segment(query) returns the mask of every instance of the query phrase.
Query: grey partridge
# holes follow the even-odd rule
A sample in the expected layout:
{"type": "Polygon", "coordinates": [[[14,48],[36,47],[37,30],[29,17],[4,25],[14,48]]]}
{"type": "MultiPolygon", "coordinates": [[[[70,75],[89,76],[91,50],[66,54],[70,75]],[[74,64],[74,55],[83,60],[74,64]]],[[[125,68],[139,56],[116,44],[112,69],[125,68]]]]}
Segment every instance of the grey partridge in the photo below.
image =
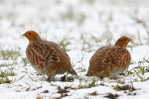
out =
{"type": "Polygon", "coordinates": [[[117,77],[119,73],[121,73],[126,69],[127,69],[129,65],[131,60],[131,56],[129,52],[126,48],[129,42],[133,40],[132,39],[126,36],[124,36],[120,37],[116,42],[115,45],[111,46],[106,46],[98,49],[95,53],[91,58],[89,62],[89,68],[87,74],[87,76],[91,76],[106,77],[117,77]]]}
{"type": "Polygon", "coordinates": [[[69,56],[68,56],[66,52],[55,43],[50,41],[43,40],[38,34],[37,32],[31,30],[26,32],[22,35],[24,36],[28,39],[29,43],[26,50],[26,55],[28,59],[34,68],[39,72],[47,75],[49,80],[55,78],[53,77],[57,74],[62,74],[66,72],[70,73],[74,75],[78,75],[77,74],[72,67],[69,56]]]}

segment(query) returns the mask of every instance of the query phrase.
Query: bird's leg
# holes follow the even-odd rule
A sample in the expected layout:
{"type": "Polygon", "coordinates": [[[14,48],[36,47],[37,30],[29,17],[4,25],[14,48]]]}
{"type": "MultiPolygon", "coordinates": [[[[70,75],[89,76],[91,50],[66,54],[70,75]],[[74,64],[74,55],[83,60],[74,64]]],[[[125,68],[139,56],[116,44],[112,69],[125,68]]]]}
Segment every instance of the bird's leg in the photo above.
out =
{"type": "Polygon", "coordinates": [[[46,68],[44,68],[45,73],[48,77],[48,79],[46,80],[51,81],[55,81],[55,78],[56,70],[52,68],[49,68],[47,65],[46,68]]]}
{"type": "Polygon", "coordinates": [[[120,75],[114,74],[112,74],[108,77],[111,79],[115,80],[120,79],[120,75]]]}
{"type": "Polygon", "coordinates": [[[47,80],[50,81],[55,81],[55,75],[49,75],[47,80]]]}
{"type": "Polygon", "coordinates": [[[80,77],[77,75],[69,76],[67,75],[71,73],[67,72],[66,71],[66,75],[65,73],[61,78],[60,77],[61,81],[71,82],[75,80],[73,79],[80,77]],[[76,77],[73,77],[74,76],[76,77]]]}

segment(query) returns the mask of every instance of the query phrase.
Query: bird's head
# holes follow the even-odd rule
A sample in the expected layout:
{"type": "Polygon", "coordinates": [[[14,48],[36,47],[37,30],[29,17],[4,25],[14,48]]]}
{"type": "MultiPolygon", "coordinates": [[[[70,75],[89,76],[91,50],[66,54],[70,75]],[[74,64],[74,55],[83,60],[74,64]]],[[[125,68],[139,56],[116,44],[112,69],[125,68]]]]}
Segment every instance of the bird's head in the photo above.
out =
{"type": "Polygon", "coordinates": [[[124,36],[121,37],[116,41],[115,46],[123,47],[126,48],[129,42],[133,42],[133,41],[130,37],[124,36]]]}
{"type": "Polygon", "coordinates": [[[41,40],[40,37],[37,32],[30,30],[28,31],[27,31],[22,35],[24,36],[30,41],[37,41],[41,40]]]}

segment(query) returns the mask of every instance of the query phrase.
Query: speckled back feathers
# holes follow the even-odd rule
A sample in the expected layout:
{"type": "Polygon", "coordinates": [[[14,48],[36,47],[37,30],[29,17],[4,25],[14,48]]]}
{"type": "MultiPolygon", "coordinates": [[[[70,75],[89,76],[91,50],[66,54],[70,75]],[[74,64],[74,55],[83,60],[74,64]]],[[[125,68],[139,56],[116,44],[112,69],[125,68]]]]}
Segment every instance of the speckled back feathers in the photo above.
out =
{"type": "Polygon", "coordinates": [[[26,53],[27,57],[35,69],[42,73],[47,74],[49,76],[61,73],[68,72],[72,74],[73,74],[77,75],[75,71],[73,70],[71,66],[70,59],[66,52],[56,44],[56,43],[44,40],[41,39],[38,35],[39,34],[35,35],[37,34],[31,35],[33,34],[27,34],[30,33],[37,33],[35,32],[31,32],[33,31],[29,32],[28,30],[25,34],[25,35],[28,39],[29,40],[29,44],[26,50],[26,53]],[[35,36],[35,38],[33,37],[29,37],[31,36],[35,36]],[[32,39],[29,38],[34,38],[32,39]]]}
{"type": "Polygon", "coordinates": [[[113,76],[117,75],[117,73],[123,72],[129,65],[131,60],[131,56],[129,52],[126,48],[126,47],[128,43],[131,39],[125,36],[124,36],[117,40],[118,41],[114,44],[116,45],[110,46],[106,46],[98,49],[95,53],[91,58],[89,63],[89,67],[87,75],[90,76],[98,76],[102,77],[109,76],[113,76]]]}

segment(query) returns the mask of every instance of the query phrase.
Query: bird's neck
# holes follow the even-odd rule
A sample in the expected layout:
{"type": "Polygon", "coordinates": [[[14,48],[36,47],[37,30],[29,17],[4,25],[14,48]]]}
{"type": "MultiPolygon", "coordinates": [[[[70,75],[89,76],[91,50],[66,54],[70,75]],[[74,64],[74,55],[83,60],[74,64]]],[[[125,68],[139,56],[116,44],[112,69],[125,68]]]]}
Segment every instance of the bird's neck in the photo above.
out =
{"type": "Polygon", "coordinates": [[[39,38],[37,38],[39,39],[34,38],[34,39],[29,40],[29,43],[39,43],[43,40],[39,38]]]}
{"type": "Polygon", "coordinates": [[[115,44],[115,46],[122,47],[122,48],[126,48],[128,44],[128,42],[120,42],[118,40],[115,44]]]}

